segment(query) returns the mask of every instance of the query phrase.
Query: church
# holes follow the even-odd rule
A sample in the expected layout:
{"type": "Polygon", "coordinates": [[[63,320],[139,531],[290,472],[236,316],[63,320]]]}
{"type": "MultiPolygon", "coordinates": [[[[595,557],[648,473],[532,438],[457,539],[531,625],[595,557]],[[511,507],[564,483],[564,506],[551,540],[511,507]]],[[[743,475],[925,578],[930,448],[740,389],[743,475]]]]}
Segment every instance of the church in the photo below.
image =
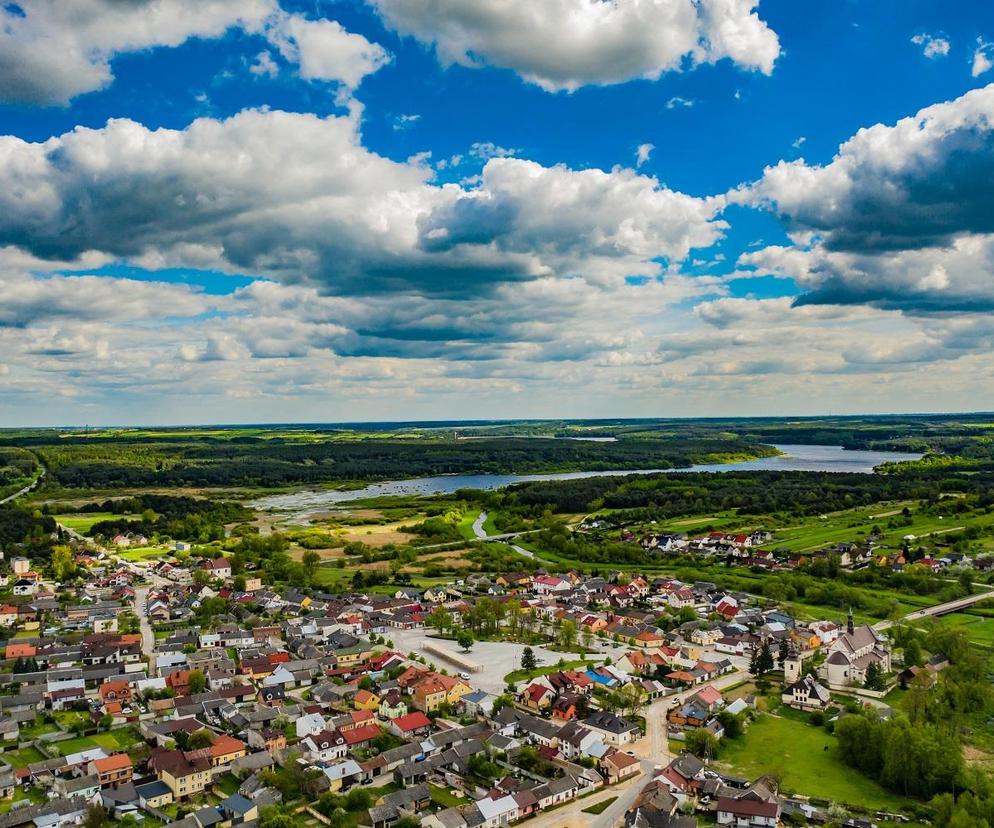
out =
{"type": "Polygon", "coordinates": [[[826,661],[823,667],[823,676],[832,690],[861,685],[865,682],[867,668],[873,663],[877,663],[884,674],[891,672],[891,655],[888,640],[868,625],[856,627],[850,609],[846,632],[830,645],[826,661]]]}

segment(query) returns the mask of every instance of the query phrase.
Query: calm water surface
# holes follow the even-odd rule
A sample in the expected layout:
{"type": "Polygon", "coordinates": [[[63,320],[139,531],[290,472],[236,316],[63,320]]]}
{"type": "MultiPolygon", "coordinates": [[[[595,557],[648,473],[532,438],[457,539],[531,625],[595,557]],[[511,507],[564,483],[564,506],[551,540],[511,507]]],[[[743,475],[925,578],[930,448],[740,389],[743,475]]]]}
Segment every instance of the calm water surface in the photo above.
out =
{"type": "Polygon", "coordinates": [[[519,474],[444,475],[374,483],[363,488],[346,491],[312,490],[263,497],[251,503],[254,508],[293,512],[312,512],[354,500],[386,496],[447,494],[462,489],[492,490],[527,481],[564,480],[592,477],[660,473],[677,473],[695,471],[724,473],[745,470],[810,471],[872,473],[874,467],[887,462],[899,462],[919,459],[921,454],[911,453],[847,450],[837,446],[781,444],[776,446],[783,455],[734,463],[697,465],[686,469],[639,469],[537,474],[519,474]]]}

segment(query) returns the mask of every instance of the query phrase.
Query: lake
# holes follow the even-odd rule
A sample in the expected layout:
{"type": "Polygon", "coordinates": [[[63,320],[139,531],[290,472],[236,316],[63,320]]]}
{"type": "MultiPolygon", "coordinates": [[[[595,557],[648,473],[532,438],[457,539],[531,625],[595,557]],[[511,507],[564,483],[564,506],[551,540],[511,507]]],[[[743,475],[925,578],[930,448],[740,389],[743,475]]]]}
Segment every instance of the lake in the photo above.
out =
{"type": "Polygon", "coordinates": [[[386,496],[447,494],[462,489],[494,490],[521,482],[549,480],[564,480],[605,476],[620,476],[638,474],[701,472],[723,473],[746,470],[808,471],[872,473],[874,467],[883,463],[917,460],[922,455],[913,453],[848,450],[838,446],[784,444],[775,446],[784,454],[727,464],[703,464],[683,469],[653,469],[590,471],[538,474],[519,474],[444,475],[380,482],[352,490],[310,490],[264,497],[249,503],[253,508],[298,512],[316,511],[354,500],[386,496]]]}

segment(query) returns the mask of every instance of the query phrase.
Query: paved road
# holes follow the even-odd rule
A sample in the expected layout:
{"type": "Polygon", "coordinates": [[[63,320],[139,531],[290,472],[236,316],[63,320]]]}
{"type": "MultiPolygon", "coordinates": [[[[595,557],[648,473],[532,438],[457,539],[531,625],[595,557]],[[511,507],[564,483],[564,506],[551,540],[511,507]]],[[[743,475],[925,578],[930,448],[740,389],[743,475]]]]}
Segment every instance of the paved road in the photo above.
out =
{"type": "MultiPolygon", "coordinates": [[[[148,661],[148,677],[157,677],[154,633],[147,615],[147,597],[150,590],[150,586],[136,586],[133,602],[133,611],[139,619],[142,638],[142,651],[148,661]]],[[[66,534],[105,554],[118,564],[124,566],[137,577],[150,580],[153,586],[158,587],[168,584],[168,581],[147,571],[131,562],[119,557],[109,550],[99,545],[92,539],[62,524],[57,524],[66,534]]]]}
{"type": "MultiPolygon", "coordinates": [[[[483,539],[493,541],[507,541],[525,535],[541,531],[536,529],[490,535],[486,531],[483,526],[488,517],[488,511],[481,511],[477,518],[474,522],[472,528],[474,535],[477,539],[483,539]]],[[[512,545],[512,548],[529,557],[534,557],[531,553],[518,547],[512,545]]]]}
{"type": "Polygon", "coordinates": [[[46,473],[46,469],[43,466],[40,473],[38,476],[32,483],[18,491],[1,499],[0,500],[0,505],[2,505],[12,501],[28,493],[36,488],[40,484],[46,473]]]}
{"type": "Polygon", "coordinates": [[[642,772],[637,776],[633,778],[632,783],[625,788],[611,805],[600,814],[595,816],[588,815],[588,824],[597,828],[610,828],[620,821],[631,807],[641,791],[651,779],[655,768],[652,763],[643,760],[641,764],[642,772]]]}
{"type": "Polygon", "coordinates": [[[147,598],[149,587],[144,586],[135,588],[134,603],[134,612],[140,620],[140,630],[142,637],[142,651],[148,661],[148,674],[149,678],[157,676],[154,632],[150,624],[147,614],[147,598]]]}
{"type": "Polygon", "coordinates": [[[482,539],[487,538],[487,534],[483,526],[488,516],[488,512],[482,510],[474,522],[472,527],[475,537],[482,539]]]}
{"type": "Polygon", "coordinates": [[[514,544],[508,544],[514,551],[523,556],[531,559],[535,559],[535,555],[531,551],[524,548],[518,545],[514,544]]]}
{"type": "Polygon", "coordinates": [[[528,828],[601,828],[609,828],[621,817],[634,801],[638,794],[651,778],[643,765],[643,773],[616,786],[604,789],[590,796],[573,801],[562,807],[550,812],[541,813],[527,821],[528,828]],[[619,798],[600,815],[584,814],[584,810],[613,797],[619,798]]]}
{"type": "MultiPolygon", "coordinates": [[[[923,609],[908,614],[899,620],[908,621],[920,620],[929,617],[940,616],[966,608],[986,599],[994,599],[994,591],[988,591],[923,609]]],[[[876,630],[883,631],[892,626],[895,622],[887,620],[879,622],[873,626],[876,630]]]]}

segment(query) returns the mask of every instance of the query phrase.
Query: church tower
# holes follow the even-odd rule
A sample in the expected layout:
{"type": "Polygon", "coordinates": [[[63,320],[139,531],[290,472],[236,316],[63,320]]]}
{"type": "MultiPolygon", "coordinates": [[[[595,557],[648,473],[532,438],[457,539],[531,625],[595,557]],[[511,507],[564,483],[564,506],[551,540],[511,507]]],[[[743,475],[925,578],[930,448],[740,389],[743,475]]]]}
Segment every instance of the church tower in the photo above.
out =
{"type": "Polygon", "coordinates": [[[852,607],[849,608],[847,623],[847,631],[849,635],[853,635],[855,630],[854,618],[853,614],[852,607]]]}
{"type": "Polygon", "coordinates": [[[801,679],[803,674],[803,660],[797,648],[792,645],[783,663],[785,685],[789,685],[788,686],[795,683],[801,679]]]}

